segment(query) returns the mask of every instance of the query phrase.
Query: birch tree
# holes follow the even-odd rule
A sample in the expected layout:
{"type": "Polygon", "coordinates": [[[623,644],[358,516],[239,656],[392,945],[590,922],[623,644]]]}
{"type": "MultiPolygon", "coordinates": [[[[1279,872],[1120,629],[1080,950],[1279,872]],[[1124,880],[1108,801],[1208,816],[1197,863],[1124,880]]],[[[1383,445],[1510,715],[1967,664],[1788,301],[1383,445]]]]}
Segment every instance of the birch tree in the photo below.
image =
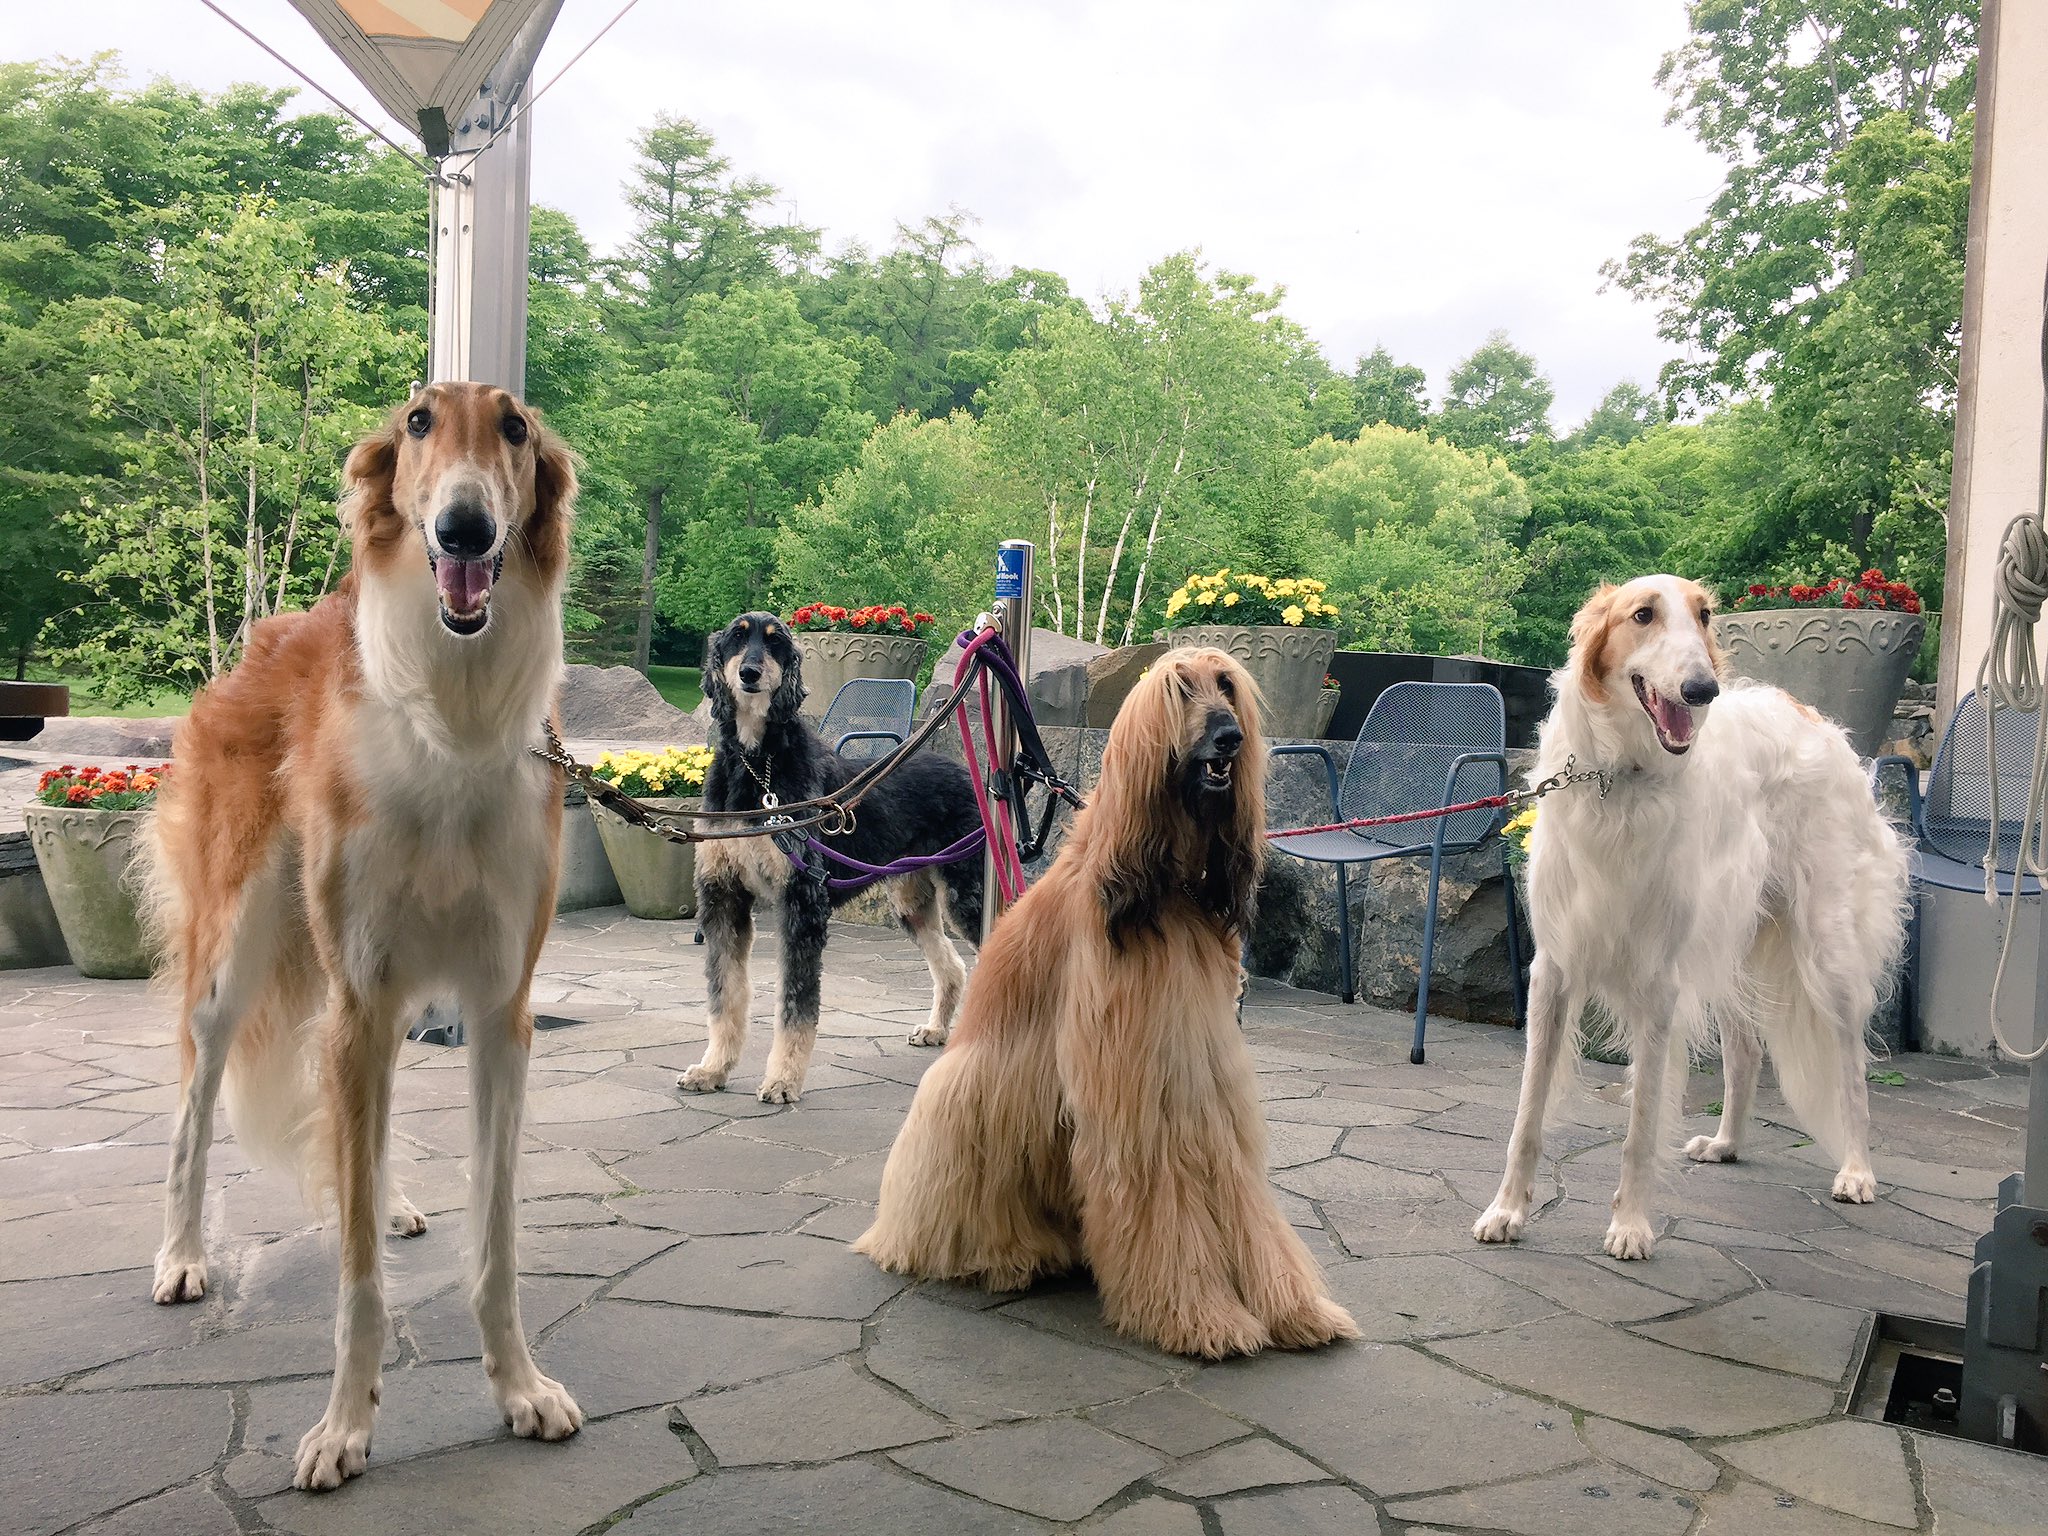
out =
{"type": "Polygon", "coordinates": [[[93,612],[89,636],[62,658],[88,666],[102,692],[117,699],[197,686],[234,664],[257,620],[316,600],[346,567],[335,505],[339,466],[350,444],[378,419],[353,399],[401,396],[411,343],[350,303],[344,269],[319,262],[303,229],[258,197],[233,205],[190,246],[164,255],[159,308],[121,300],[100,301],[82,337],[97,366],[91,389],[92,411],[122,429],[126,460],[67,516],[86,548],[78,578],[93,612]]]}

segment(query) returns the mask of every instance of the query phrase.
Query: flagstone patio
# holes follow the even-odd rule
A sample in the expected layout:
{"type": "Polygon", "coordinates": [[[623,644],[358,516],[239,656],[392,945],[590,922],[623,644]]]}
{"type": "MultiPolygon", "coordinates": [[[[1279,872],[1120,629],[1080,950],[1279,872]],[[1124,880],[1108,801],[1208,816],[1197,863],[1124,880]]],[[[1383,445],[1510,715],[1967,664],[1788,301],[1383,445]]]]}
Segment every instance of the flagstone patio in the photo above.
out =
{"type": "MultiPolygon", "coordinates": [[[[425,1236],[389,1243],[394,1327],[370,1472],[331,1495],[290,1490],[290,1451],[323,1406],[332,1348],[333,1251],[285,1181],[218,1145],[207,1222],[214,1282],[203,1304],[166,1310],[147,1300],[177,1068],[162,1003],[138,984],[88,982],[63,969],[0,974],[0,1518],[12,1533],[487,1533],[1018,1532],[1073,1528],[1130,1536],[1346,1536],[1379,1530],[1835,1536],[1860,1531],[2039,1532],[2048,1499],[2048,1463],[1842,1416],[1850,1368],[1872,1308],[1960,1320],[1971,1248],[2018,1148],[2025,1078],[1939,1057],[1900,1058],[1905,1086],[1872,1086],[1882,1198],[1869,1208],[1832,1204],[1828,1169],[1795,1131],[1766,1123],[1744,1163],[1674,1172],[1655,1258],[1627,1266],[1599,1255],[1623,1121],[1615,1069],[1588,1065],[1590,1089],[1551,1136],[1546,1205],[1519,1246],[1480,1249],[1468,1229],[1498,1179],[1518,1081],[1520,1037],[1502,1028],[1434,1023],[1429,1065],[1408,1066],[1404,1018],[1259,983],[1244,1015],[1269,1108],[1274,1186],[1367,1336],[1329,1351],[1200,1366],[1110,1335],[1084,1282],[1008,1297],[902,1283],[847,1250],[868,1220],[883,1157],[930,1053],[904,1043],[929,1004],[923,964],[909,944],[867,928],[834,930],[819,1054],[802,1104],[773,1110],[751,1097],[768,1033],[761,1024],[731,1093],[680,1099],[672,1082],[701,1044],[702,966],[685,924],[637,923],[614,908],[562,919],[544,955],[536,1006],[581,1022],[537,1036],[525,1168],[524,1308],[542,1365],[576,1391],[590,1422],[560,1446],[512,1441],[492,1412],[462,1285],[466,1081],[460,1049],[407,1045],[395,1119],[410,1194],[434,1220],[425,1236]]],[[[1700,1074],[1687,1101],[1701,1130],[1720,1081],[1700,1074]]]]}

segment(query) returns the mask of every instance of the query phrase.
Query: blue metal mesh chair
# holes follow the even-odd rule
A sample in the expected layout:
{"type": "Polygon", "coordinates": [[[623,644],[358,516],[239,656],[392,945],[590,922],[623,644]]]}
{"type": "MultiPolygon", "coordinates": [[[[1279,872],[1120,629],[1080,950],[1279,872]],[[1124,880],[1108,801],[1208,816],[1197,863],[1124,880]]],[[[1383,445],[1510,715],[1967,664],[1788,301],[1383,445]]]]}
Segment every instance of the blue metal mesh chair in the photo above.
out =
{"type": "Polygon", "coordinates": [[[1888,770],[1900,770],[1906,791],[1910,834],[1914,841],[1912,872],[1914,893],[1902,981],[1907,1041],[1917,1039],[1916,987],[1920,934],[1919,889],[1924,886],[1981,894],[1985,877],[1983,863],[1991,827],[1991,787],[1995,774],[1998,797],[1997,890],[2009,897],[2017,877],[2023,896],[2038,896],[2041,886],[2034,877],[2018,875],[2020,830],[2030,788],[2038,714],[2000,709],[1995,746],[1988,737],[1985,705],[1974,691],[1963,698],[1941,741],[1923,794],[1915,762],[1902,756],[1879,757],[1870,769],[1874,789],[1888,770]]]}
{"type": "MultiPolygon", "coordinates": [[[[1361,726],[1341,785],[1329,750],[1317,744],[1291,744],[1273,748],[1274,756],[1312,755],[1321,757],[1329,785],[1332,822],[1423,811],[1501,793],[1506,786],[1505,715],[1501,695],[1491,685],[1402,682],[1388,687],[1374,703],[1361,726]]],[[[1325,832],[1279,839],[1272,846],[1292,856],[1336,865],[1343,1001],[1356,1001],[1346,872],[1349,865],[1393,858],[1428,856],[1430,864],[1411,1061],[1422,1062],[1443,856],[1474,851],[1503,824],[1500,810],[1482,809],[1379,828],[1325,832]]],[[[1513,883],[1507,875],[1503,848],[1503,871],[1508,911],[1507,938],[1519,1020],[1523,1005],[1513,883]]]]}
{"type": "Polygon", "coordinates": [[[917,696],[916,683],[902,679],[852,679],[840,687],[821,722],[820,733],[840,754],[863,761],[885,755],[910,734],[917,696]]]}

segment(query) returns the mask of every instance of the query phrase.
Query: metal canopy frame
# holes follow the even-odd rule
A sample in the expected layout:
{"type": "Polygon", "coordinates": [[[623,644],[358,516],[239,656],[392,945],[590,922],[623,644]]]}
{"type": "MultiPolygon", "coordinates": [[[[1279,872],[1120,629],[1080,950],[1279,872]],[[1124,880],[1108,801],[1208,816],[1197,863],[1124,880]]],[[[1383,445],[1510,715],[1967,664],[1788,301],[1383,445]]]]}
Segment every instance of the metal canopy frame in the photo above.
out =
{"type": "Polygon", "coordinates": [[[564,0],[292,0],[293,5],[387,111],[414,128],[436,166],[431,189],[429,378],[434,381],[477,380],[524,395],[530,231],[531,115],[523,110],[535,62],[564,0]]]}

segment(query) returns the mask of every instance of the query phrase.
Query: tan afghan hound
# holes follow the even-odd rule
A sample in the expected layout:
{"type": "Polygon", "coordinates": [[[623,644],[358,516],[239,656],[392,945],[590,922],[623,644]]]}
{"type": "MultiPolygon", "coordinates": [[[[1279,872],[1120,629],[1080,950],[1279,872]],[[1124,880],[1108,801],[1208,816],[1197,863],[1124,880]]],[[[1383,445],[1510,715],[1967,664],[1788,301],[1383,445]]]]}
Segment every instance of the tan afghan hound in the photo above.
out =
{"type": "Polygon", "coordinates": [[[1052,868],[996,928],[973,975],[952,1041],[924,1077],[885,1168],[877,1220],[855,1245],[886,1269],[1013,1290],[1086,1261],[1114,1328],[1171,1351],[1212,1358],[1357,1336],[1355,1322],[1327,1296],[1317,1262],[1278,1210],[1266,1180],[1264,1127],[1252,1061],[1238,1026],[1239,956],[1263,862],[1265,755],[1254,683],[1236,660],[1215,649],[1172,651],[1136,686],[1111,729],[1099,785],[1052,868]]]}

